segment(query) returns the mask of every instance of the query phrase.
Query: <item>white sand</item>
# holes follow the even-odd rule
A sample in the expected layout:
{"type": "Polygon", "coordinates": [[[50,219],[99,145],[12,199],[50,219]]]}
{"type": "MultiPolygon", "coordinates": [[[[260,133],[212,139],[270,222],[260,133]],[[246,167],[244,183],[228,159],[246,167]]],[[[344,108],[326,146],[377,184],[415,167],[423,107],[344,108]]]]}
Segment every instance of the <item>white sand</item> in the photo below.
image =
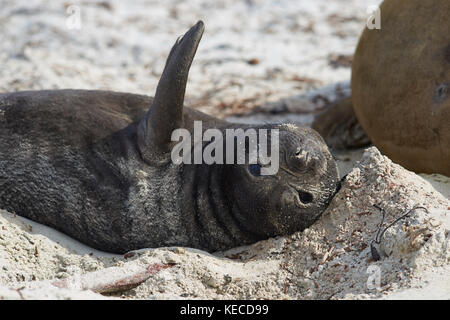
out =
{"type": "MultiPolygon", "coordinates": [[[[190,75],[186,103],[216,116],[247,122],[288,121],[310,124],[314,113],[325,107],[326,101],[349,95],[350,67],[332,67],[336,55],[351,56],[367,16],[366,7],[381,1],[352,0],[242,1],[138,1],[134,2],[112,1],[109,8],[92,1],[73,1],[81,10],[81,30],[70,30],[66,28],[67,15],[63,2],[35,0],[19,1],[3,0],[0,15],[1,39],[0,66],[0,91],[63,88],[105,89],[153,95],[167,55],[174,40],[199,18],[205,20],[206,30],[190,75]],[[235,115],[258,109],[257,114],[237,119],[235,115]]],[[[142,266],[156,264],[175,264],[154,275],[137,287],[114,296],[128,299],[203,298],[223,299],[258,298],[289,299],[450,298],[449,241],[450,179],[437,175],[416,175],[394,164],[371,149],[355,167],[355,161],[361,159],[364,150],[338,155],[342,175],[351,171],[343,188],[323,217],[305,232],[261,242],[251,246],[213,255],[189,249],[169,248],[143,251],[130,258],[98,252],[51,229],[0,210],[0,298],[27,299],[106,298],[89,290],[55,288],[51,283],[55,280],[68,279],[88,286],[93,272],[100,272],[100,280],[108,281],[114,270],[130,271],[129,262],[142,266]],[[372,203],[381,203],[390,221],[417,203],[429,208],[428,214],[418,211],[386,232],[379,250],[383,254],[380,261],[372,262],[368,245],[375,235],[381,216],[372,203]],[[369,289],[367,285],[371,265],[379,268],[381,281],[379,289],[369,289]]]]}

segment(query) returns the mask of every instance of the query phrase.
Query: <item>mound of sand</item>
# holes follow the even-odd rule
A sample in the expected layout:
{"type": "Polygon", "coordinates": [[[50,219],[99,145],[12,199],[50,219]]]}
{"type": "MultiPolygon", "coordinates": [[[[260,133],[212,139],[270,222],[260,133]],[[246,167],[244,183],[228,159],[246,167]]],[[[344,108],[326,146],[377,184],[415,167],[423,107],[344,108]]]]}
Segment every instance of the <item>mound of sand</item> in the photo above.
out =
{"type": "MultiPolygon", "coordinates": [[[[114,298],[135,299],[322,299],[409,298],[450,298],[450,201],[423,178],[395,164],[373,147],[366,150],[361,159],[346,177],[342,187],[323,216],[307,230],[285,237],[270,239],[248,246],[212,254],[189,248],[164,248],[139,250],[122,256],[108,254],[93,250],[38,224],[4,211],[0,211],[0,298],[25,299],[95,299],[114,298]],[[416,209],[387,229],[378,243],[372,244],[381,258],[375,262],[370,246],[378,231],[382,215],[374,203],[385,211],[385,219],[381,230],[416,206],[422,206],[428,210],[416,209]]],[[[441,190],[449,190],[450,180],[440,175],[436,183],[441,190]]]]}

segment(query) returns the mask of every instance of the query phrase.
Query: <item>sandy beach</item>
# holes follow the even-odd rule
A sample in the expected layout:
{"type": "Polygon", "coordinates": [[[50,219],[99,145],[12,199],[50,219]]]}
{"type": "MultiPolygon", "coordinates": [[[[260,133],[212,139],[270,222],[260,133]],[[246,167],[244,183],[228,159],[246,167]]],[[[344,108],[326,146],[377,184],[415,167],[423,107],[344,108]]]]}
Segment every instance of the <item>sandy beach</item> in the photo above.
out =
{"type": "MultiPolygon", "coordinates": [[[[190,248],[145,248],[121,256],[95,250],[57,231],[0,208],[0,299],[450,299],[450,178],[436,174],[416,174],[394,163],[373,146],[357,150],[336,153],[341,177],[347,174],[341,189],[320,219],[308,229],[289,236],[274,238],[224,252],[209,253],[190,248]],[[405,217],[386,229],[380,241],[376,241],[377,233],[406,213],[405,217]],[[374,205],[385,211],[385,225],[380,226],[382,214],[374,205]],[[380,257],[375,260],[373,247],[380,257]]],[[[25,1],[2,0],[0,4],[1,49],[0,56],[0,92],[69,88],[110,90],[153,95],[168,53],[175,39],[199,19],[205,22],[206,30],[190,73],[185,104],[217,117],[245,123],[291,122],[308,126],[331,102],[350,95],[351,59],[360,35],[366,23],[368,6],[377,5],[382,1],[348,0],[247,1],[223,0],[211,2],[205,0],[177,1],[77,1],[69,2],[33,0],[25,1]],[[78,24],[73,21],[74,14],[79,16],[78,24]]]]}

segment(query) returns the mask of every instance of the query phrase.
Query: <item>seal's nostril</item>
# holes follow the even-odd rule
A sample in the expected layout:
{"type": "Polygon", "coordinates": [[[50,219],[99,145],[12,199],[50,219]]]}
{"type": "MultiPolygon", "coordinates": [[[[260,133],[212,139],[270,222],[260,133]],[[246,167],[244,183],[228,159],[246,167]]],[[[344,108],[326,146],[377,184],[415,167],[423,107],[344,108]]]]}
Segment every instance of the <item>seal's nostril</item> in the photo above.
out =
{"type": "Polygon", "coordinates": [[[311,193],[306,192],[302,191],[299,191],[298,193],[299,195],[300,201],[305,204],[308,204],[312,202],[313,201],[313,197],[311,193]]]}

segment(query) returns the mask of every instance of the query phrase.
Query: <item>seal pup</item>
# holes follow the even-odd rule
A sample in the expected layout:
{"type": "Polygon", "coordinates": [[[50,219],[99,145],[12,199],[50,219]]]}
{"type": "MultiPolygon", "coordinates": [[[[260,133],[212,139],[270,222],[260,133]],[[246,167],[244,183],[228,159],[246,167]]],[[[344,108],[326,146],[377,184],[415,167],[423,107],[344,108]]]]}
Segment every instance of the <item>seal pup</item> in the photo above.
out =
{"type": "Polygon", "coordinates": [[[243,126],[219,120],[183,105],[188,72],[204,30],[204,24],[200,21],[175,43],[169,55],[154,98],[142,95],[104,91],[76,90],[31,91],[0,94],[0,207],[59,230],[92,247],[108,252],[121,253],[140,248],[168,246],[184,246],[202,249],[210,252],[252,243],[266,238],[300,231],[311,225],[323,212],[338,188],[339,182],[337,166],[320,135],[311,129],[288,125],[243,126]],[[171,151],[175,143],[170,137],[176,128],[194,129],[194,121],[202,121],[203,129],[214,128],[224,131],[230,128],[279,129],[279,171],[273,175],[260,175],[261,164],[176,164],[171,161],[171,151]]]}

